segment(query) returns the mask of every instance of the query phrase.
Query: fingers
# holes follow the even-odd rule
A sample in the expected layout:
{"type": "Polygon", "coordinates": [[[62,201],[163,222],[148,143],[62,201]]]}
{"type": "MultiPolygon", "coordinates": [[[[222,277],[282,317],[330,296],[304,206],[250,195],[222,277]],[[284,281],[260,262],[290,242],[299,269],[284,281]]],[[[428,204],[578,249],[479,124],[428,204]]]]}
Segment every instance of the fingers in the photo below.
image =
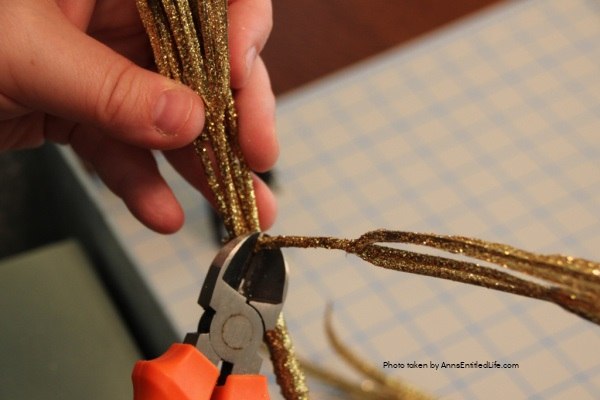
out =
{"type": "MultiPolygon", "coordinates": [[[[188,182],[202,193],[214,206],[215,202],[206,181],[203,171],[203,165],[192,146],[188,146],[184,148],[165,152],[165,157],[173,166],[188,182]]],[[[261,228],[265,230],[272,226],[275,220],[277,209],[275,197],[267,185],[258,177],[254,177],[254,185],[261,228]]]]}
{"type": "Polygon", "coordinates": [[[8,119],[4,121],[0,121],[0,151],[33,148],[42,145],[44,141],[44,137],[42,133],[42,129],[44,118],[43,114],[39,113],[31,113],[19,118],[8,119]]]}
{"type": "MultiPolygon", "coordinates": [[[[274,119],[275,107],[275,99],[270,87],[269,79],[265,66],[261,59],[257,58],[248,78],[246,85],[236,93],[236,103],[238,112],[240,129],[239,136],[240,146],[251,169],[261,172],[272,168],[279,154],[279,148],[275,133],[275,123],[274,119]]],[[[174,167],[190,184],[196,188],[214,205],[214,199],[207,184],[202,163],[191,145],[184,148],[164,152],[166,157],[174,167]]],[[[277,210],[275,197],[267,185],[257,177],[254,177],[254,184],[260,221],[262,229],[267,229],[274,223],[277,210]]]]}
{"type": "Polygon", "coordinates": [[[79,155],[90,162],[98,175],[112,192],[121,197],[133,215],[148,227],[160,233],[172,233],[180,229],[183,224],[184,218],[183,212],[173,193],[160,174],[155,160],[150,151],[128,145],[106,136],[92,129],[78,128],[73,133],[71,137],[72,146],[79,155]]]}
{"type": "Polygon", "coordinates": [[[204,112],[202,100],[190,89],[152,72],[142,69],[80,31],[67,20],[56,5],[51,2],[34,2],[42,9],[34,12],[16,7],[12,16],[24,25],[18,29],[10,30],[10,45],[0,46],[0,73],[0,91],[21,105],[75,121],[98,126],[115,138],[141,147],[163,149],[180,147],[192,141],[201,130],[204,122],[204,112]]]}
{"type": "Polygon", "coordinates": [[[276,219],[277,211],[277,203],[272,191],[270,189],[261,179],[253,175],[255,192],[259,215],[259,219],[261,230],[267,230],[273,225],[276,219]]]}
{"type": "MultiPolygon", "coordinates": [[[[46,137],[61,142],[69,142],[80,155],[90,161],[106,185],[123,199],[133,214],[150,228],[164,233],[176,231],[183,222],[183,213],[173,194],[159,173],[152,154],[143,148],[170,149],[183,149],[165,153],[184,177],[209,196],[199,160],[189,144],[200,132],[204,124],[204,109],[202,101],[192,90],[138,66],[82,32],[79,25],[72,24],[54,1],[23,0],[18,2],[0,1],[4,7],[0,17],[0,26],[7,27],[0,38],[0,119],[6,119],[0,125],[12,124],[1,131],[25,132],[21,135],[7,136],[7,147],[35,145],[46,137]],[[38,132],[34,143],[21,140],[31,131],[38,132]]],[[[232,69],[232,85],[239,89],[236,95],[240,122],[240,143],[251,168],[260,171],[269,169],[277,159],[278,148],[274,133],[274,101],[264,64],[258,57],[271,28],[271,6],[268,0],[232,0],[230,8],[230,28],[232,69]]],[[[255,185],[261,223],[264,229],[273,223],[276,208],[273,196],[267,186],[257,179],[255,185]]],[[[80,18],[69,17],[87,22],[87,14],[80,18]]]]}
{"type": "Polygon", "coordinates": [[[244,86],[248,80],[258,55],[263,48],[270,33],[272,26],[272,9],[270,0],[229,0],[229,27],[231,70],[231,83],[234,88],[240,88],[244,86]]]}
{"type": "Polygon", "coordinates": [[[23,116],[31,112],[31,110],[17,103],[10,98],[0,93],[0,121],[4,121],[15,118],[23,116]]]}
{"type": "Polygon", "coordinates": [[[273,167],[279,155],[279,147],[275,131],[275,99],[271,89],[268,74],[264,64],[259,57],[249,77],[247,85],[236,93],[236,101],[239,118],[239,140],[242,151],[251,169],[258,172],[265,172],[273,167]]]}

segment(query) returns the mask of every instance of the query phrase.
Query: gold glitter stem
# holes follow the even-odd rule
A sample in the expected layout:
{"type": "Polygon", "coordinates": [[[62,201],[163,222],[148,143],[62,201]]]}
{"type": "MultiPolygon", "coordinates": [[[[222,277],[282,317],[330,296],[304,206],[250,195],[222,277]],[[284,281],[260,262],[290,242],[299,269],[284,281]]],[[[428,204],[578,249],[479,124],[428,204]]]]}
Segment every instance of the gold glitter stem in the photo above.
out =
{"type": "Polygon", "coordinates": [[[284,320],[280,314],[275,329],[266,332],[266,343],[269,349],[276,377],[284,398],[288,400],[303,400],[308,399],[308,388],[305,382],[305,379],[298,361],[284,320]]]}
{"type": "MultiPolygon", "coordinates": [[[[229,235],[233,237],[260,230],[252,174],[243,157],[238,142],[238,128],[233,96],[230,86],[230,75],[227,24],[227,0],[137,0],[138,10],[149,37],[159,72],[166,76],[180,81],[194,89],[204,99],[206,112],[205,125],[194,145],[203,165],[204,173],[218,209],[229,235]]],[[[278,380],[287,386],[281,388],[287,399],[308,398],[302,373],[295,359],[289,336],[282,319],[270,341],[274,359],[283,360],[282,364],[275,368],[276,374],[282,377],[278,380]]]]}
{"type": "MultiPolygon", "coordinates": [[[[339,374],[319,366],[307,360],[300,359],[300,364],[306,373],[327,384],[349,395],[352,399],[361,400],[400,400],[392,394],[382,393],[378,389],[376,384],[369,380],[365,380],[358,384],[339,374]]],[[[404,400],[410,400],[409,397],[404,400]]]]}
{"type": "Polygon", "coordinates": [[[343,343],[333,328],[332,317],[332,307],[328,305],[325,315],[325,329],[327,338],[329,343],[338,355],[343,358],[346,362],[358,372],[373,381],[377,385],[373,388],[373,392],[378,393],[383,398],[392,400],[399,400],[403,399],[410,400],[431,400],[431,397],[402,382],[398,381],[383,373],[378,368],[359,357],[356,353],[343,343]]]}
{"type": "MultiPolygon", "coordinates": [[[[233,237],[260,230],[251,171],[243,158],[237,137],[238,129],[230,78],[227,26],[227,0],[136,0],[140,15],[150,40],[158,69],[164,75],[184,83],[194,89],[204,100],[206,107],[206,124],[194,145],[202,162],[206,178],[229,235],[233,237]]],[[[376,230],[353,240],[324,237],[284,236],[269,237],[263,236],[259,245],[265,247],[311,247],[343,250],[382,268],[442,278],[549,301],[595,323],[600,324],[600,264],[586,260],[558,255],[540,255],[501,244],[457,236],[450,236],[383,230],[376,230]],[[400,243],[424,246],[477,259],[496,266],[485,265],[394,248],[383,244],[400,243]]],[[[283,317],[280,316],[275,330],[267,332],[265,339],[270,350],[277,378],[286,399],[306,399],[308,395],[303,375],[296,359],[283,317]]],[[[333,347],[349,363],[381,384],[387,378],[366,367],[345,350],[330,328],[327,333],[333,347]]]]}
{"type": "Polygon", "coordinates": [[[278,247],[287,247],[339,249],[355,255],[372,264],[383,268],[446,279],[552,302],[575,314],[600,325],[600,264],[591,261],[570,257],[551,255],[542,255],[524,251],[507,245],[462,237],[383,230],[376,230],[367,233],[353,240],[323,237],[285,236],[262,237],[259,245],[267,248],[278,247]],[[470,257],[497,265],[497,267],[399,249],[382,245],[388,243],[416,244],[470,257]]]}

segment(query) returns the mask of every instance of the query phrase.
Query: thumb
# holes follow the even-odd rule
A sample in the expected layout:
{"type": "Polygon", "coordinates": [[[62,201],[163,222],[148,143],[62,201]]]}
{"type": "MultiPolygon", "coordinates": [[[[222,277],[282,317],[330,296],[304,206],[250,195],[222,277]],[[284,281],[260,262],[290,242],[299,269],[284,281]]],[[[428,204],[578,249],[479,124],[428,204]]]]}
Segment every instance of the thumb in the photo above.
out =
{"type": "Polygon", "coordinates": [[[9,96],[25,106],[77,122],[96,125],[107,133],[122,141],[148,148],[167,149],[180,147],[192,141],[200,132],[204,123],[204,107],[201,98],[185,86],[137,66],[127,59],[80,31],[67,20],[56,6],[47,12],[21,16],[26,22],[25,27],[11,30],[15,36],[9,50],[3,49],[2,53],[8,52],[9,67],[11,80],[0,84],[9,96]]]}

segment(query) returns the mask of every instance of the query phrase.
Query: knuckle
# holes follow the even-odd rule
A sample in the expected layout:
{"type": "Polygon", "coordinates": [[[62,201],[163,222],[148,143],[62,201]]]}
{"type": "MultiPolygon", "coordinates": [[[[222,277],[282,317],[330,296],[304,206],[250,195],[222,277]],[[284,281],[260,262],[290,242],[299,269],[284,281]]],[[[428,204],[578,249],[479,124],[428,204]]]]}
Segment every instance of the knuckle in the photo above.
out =
{"type": "Polygon", "coordinates": [[[11,98],[1,93],[0,94],[0,121],[4,121],[24,116],[32,112],[32,110],[26,107],[15,101],[11,98]]]}
{"type": "Polygon", "coordinates": [[[273,27],[273,14],[270,0],[261,6],[257,6],[256,12],[257,16],[257,20],[260,21],[258,32],[260,37],[261,45],[262,43],[261,49],[268,38],[272,31],[273,27]]]}
{"type": "Polygon", "coordinates": [[[239,0],[235,5],[231,7],[230,13],[233,21],[234,31],[239,34],[247,35],[257,45],[259,50],[261,50],[272,30],[273,26],[273,12],[271,2],[266,0],[255,0],[245,1],[239,0]]]}
{"type": "Polygon", "coordinates": [[[130,117],[132,103],[135,103],[139,94],[139,82],[136,73],[137,68],[132,62],[124,62],[113,66],[105,78],[98,95],[96,102],[96,119],[108,127],[111,128],[117,127],[130,117]]]}
{"type": "Polygon", "coordinates": [[[274,22],[273,11],[272,6],[270,1],[268,1],[267,10],[266,15],[267,13],[266,22],[266,33],[268,37],[272,31],[274,22]]]}
{"type": "Polygon", "coordinates": [[[33,148],[41,146],[44,142],[44,136],[41,127],[41,117],[34,115],[0,122],[0,151],[13,150],[17,150],[33,148]]]}

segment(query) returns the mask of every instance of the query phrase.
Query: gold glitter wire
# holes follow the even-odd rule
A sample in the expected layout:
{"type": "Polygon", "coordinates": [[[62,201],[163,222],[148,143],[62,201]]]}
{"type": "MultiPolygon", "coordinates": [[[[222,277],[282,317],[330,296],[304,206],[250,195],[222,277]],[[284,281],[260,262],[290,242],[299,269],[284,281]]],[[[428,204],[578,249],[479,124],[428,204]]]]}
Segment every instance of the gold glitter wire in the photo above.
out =
{"type": "MultiPolygon", "coordinates": [[[[300,359],[300,364],[307,375],[309,375],[328,385],[337,389],[352,399],[361,400],[396,400],[399,398],[392,393],[388,393],[381,390],[377,386],[372,380],[366,379],[358,384],[354,381],[340,374],[319,366],[307,360],[300,359]]],[[[402,400],[411,400],[409,397],[402,400]]]]}
{"type": "Polygon", "coordinates": [[[206,177],[214,196],[218,211],[223,218],[226,229],[232,237],[260,229],[251,173],[242,156],[237,139],[237,119],[232,92],[229,85],[230,79],[227,27],[227,2],[222,0],[204,0],[195,2],[187,0],[138,0],[137,5],[150,40],[159,72],[189,86],[202,96],[206,109],[206,125],[195,142],[195,148],[202,161],[206,177]]]}
{"type": "MultiPolygon", "coordinates": [[[[203,164],[204,172],[229,235],[233,237],[260,230],[251,173],[242,156],[237,137],[237,119],[230,83],[227,26],[227,0],[137,0],[138,9],[151,43],[158,69],[164,75],[188,85],[201,95],[206,105],[206,125],[195,142],[195,148],[203,164]]],[[[600,264],[591,261],[558,255],[539,255],[501,244],[463,237],[380,230],[368,233],[355,240],[315,237],[290,236],[262,237],[260,247],[317,247],[342,250],[355,255],[379,267],[442,278],[549,301],[595,323],[600,325],[600,264]],[[481,260],[499,266],[495,268],[484,265],[384,246],[385,242],[420,245],[481,260]]],[[[267,333],[265,340],[269,348],[277,378],[286,399],[303,399],[309,396],[283,318],[279,318],[276,329],[267,333]]],[[[358,369],[361,364],[350,353],[342,350],[331,331],[329,335],[331,343],[341,356],[358,369]]],[[[384,378],[371,371],[366,374],[376,381],[384,378]]]]}
{"type": "Polygon", "coordinates": [[[328,306],[326,310],[324,321],[326,335],[329,343],[337,355],[339,355],[349,366],[368,379],[359,385],[353,385],[340,376],[334,377],[331,373],[315,367],[316,366],[308,365],[307,372],[312,373],[318,378],[327,380],[331,384],[349,392],[349,394],[361,399],[366,398],[393,400],[429,400],[433,398],[421,392],[409,385],[399,381],[385,374],[378,368],[359,357],[356,352],[343,343],[333,328],[332,317],[332,307],[328,306]]]}
{"type": "Polygon", "coordinates": [[[442,278],[552,302],[575,314],[596,324],[600,324],[600,264],[589,260],[559,255],[542,255],[524,251],[507,245],[457,236],[449,236],[385,230],[376,230],[367,233],[354,240],[326,237],[274,236],[261,238],[259,245],[264,248],[298,247],[303,248],[321,248],[342,250],[355,255],[372,264],[383,268],[442,278]],[[497,267],[400,249],[382,245],[382,244],[398,243],[424,246],[480,260],[497,266],[497,267]]]}
{"type": "Polygon", "coordinates": [[[280,315],[275,329],[271,331],[266,332],[266,342],[275,371],[282,371],[285,373],[276,373],[277,382],[281,388],[281,392],[285,399],[308,399],[308,388],[306,385],[304,375],[294,351],[292,342],[287,330],[285,322],[282,316],[280,315]]]}
{"type": "MultiPolygon", "coordinates": [[[[137,0],[138,9],[151,43],[158,70],[161,74],[186,84],[198,93],[205,102],[206,120],[204,129],[195,142],[196,151],[202,161],[205,175],[228,234],[232,237],[260,230],[258,214],[254,192],[252,174],[242,155],[237,138],[237,116],[230,84],[230,75],[227,27],[227,0],[137,0]]],[[[276,376],[286,399],[308,399],[308,391],[283,319],[281,315],[275,330],[267,333],[265,340],[270,350],[276,376]]]]}

